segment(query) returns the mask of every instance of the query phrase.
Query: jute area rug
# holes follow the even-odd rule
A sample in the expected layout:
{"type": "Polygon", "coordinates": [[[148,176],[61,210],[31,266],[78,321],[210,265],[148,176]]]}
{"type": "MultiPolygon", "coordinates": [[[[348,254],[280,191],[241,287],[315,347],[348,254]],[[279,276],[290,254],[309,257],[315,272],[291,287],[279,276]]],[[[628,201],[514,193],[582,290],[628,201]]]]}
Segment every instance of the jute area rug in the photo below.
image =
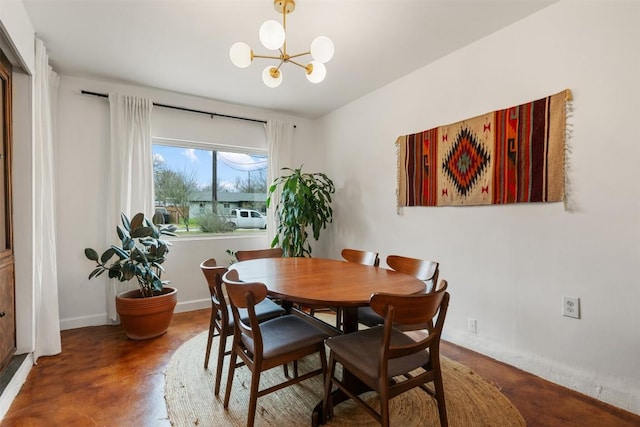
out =
{"type": "MultiPolygon", "coordinates": [[[[182,345],[174,354],[165,373],[165,397],[169,418],[173,426],[246,426],[250,379],[249,370],[245,367],[237,367],[228,410],[223,409],[223,403],[229,358],[225,358],[220,394],[217,398],[213,394],[217,356],[217,336],[214,341],[208,369],[204,370],[204,356],[208,331],[205,331],[182,345]]],[[[443,357],[442,361],[445,396],[449,425],[453,427],[470,427],[526,426],[525,422],[518,411],[496,387],[474,373],[463,365],[443,357]]],[[[323,386],[320,375],[306,381],[258,398],[255,426],[303,426],[311,424],[311,416],[313,409],[322,398],[323,386]]],[[[390,403],[391,425],[400,427],[415,426],[439,426],[437,407],[433,398],[419,388],[393,398],[390,403]]],[[[376,425],[375,420],[351,400],[335,406],[335,415],[326,426],[365,426],[376,425]]],[[[285,378],[280,367],[262,373],[260,390],[285,378]]],[[[299,367],[301,373],[319,365],[318,356],[301,360],[299,367]]],[[[370,403],[377,401],[376,394],[371,392],[364,395],[370,403]]]]}

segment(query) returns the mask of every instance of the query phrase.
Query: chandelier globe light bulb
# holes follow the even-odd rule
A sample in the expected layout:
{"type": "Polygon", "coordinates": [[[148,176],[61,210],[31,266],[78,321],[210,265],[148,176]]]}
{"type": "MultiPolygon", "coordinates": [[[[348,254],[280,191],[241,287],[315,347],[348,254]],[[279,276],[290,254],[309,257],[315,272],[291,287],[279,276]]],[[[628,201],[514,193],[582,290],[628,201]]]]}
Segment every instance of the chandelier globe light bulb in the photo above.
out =
{"type": "Polygon", "coordinates": [[[325,36],[318,36],[312,41],[310,49],[311,55],[314,60],[322,63],[326,63],[331,60],[334,54],[334,46],[332,40],[325,36]]]}
{"type": "Polygon", "coordinates": [[[278,22],[274,20],[268,20],[263,23],[260,28],[259,32],[259,36],[260,40],[264,47],[270,50],[276,50],[280,49],[283,45],[285,41],[286,36],[284,27],[278,22]]]}
{"type": "Polygon", "coordinates": [[[240,68],[245,68],[249,66],[253,60],[252,56],[252,51],[250,47],[245,43],[241,42],[237,42],[230,47],[229,55],[231,60],[234,65],[240,68]]]}
{"type": "Polygon", "coordinates": [[[320,62],[316,61],[311,61],[307,68],[306,78],[313,83],[320,83],[325,79],[326,75],[326,68],[324,64],[320,62]]]}
{"type": "Polygon", "coordinates": [[[282,82],[282,71],[277,68],[273,66],[267,66],[262,73],[262,78],[263,82],[267,87],[271,88],[275,88],[279,87],[282,82]]]}

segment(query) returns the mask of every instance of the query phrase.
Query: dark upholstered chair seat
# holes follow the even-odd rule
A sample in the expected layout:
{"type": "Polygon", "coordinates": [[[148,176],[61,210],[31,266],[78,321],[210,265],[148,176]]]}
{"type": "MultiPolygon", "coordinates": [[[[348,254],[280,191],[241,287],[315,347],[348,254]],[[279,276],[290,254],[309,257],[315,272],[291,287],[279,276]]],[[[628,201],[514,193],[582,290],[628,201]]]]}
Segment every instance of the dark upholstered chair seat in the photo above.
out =
{"type": "Polygon", "coordinates": [[[379,325],[384,323],[384,318],[376,313],[368,306],[364,307],[358,307],[358,321],[363,324],[368,326],[372,326],[379,325]]]}
{"type": "MultiPolygon", "coordinates": [[[[351,370],[356,367],[363,375],[359,377],[367,384],[375,384],[378,380],[379,364],[380,358],[379,353],[383,343],[384,326],[377,326],[366,330],[360,331],[356,334],[350,334],[333,337],[327,341],[327,346],[338,355],[344,366],[351,370]]],[[[428,350],[389,360],[388,369],[388,376],[389,380],[394,377],[424,366],[429,363],[429,354],[428,350]]],[[[391,338],[391,346],[399,346],[415,344],[413,340],[403,333],[393,328],[391,338]]]]}
{"type": "MultiPolygon", "coordinates": [[[[264,359],[270,359],[294,352],[300,349],[310,346],[315,346],[324,341],[329,335],[316,327],[296,316],[291,315],[275,318],[261,323],[260,328],[261,334],[266,338],[263,342],[263,346],[262,355],[264,359]]],[[[253,342],[255,341],[243,338],[243,343],[250,352],[254,354],[253,342]]]]}
{"type": "MultiPolygon", "coordinates": [[[[256,316],[259,322],[274,318],[285,314],[285,311],[282,307],[271,300],[266,299],[255,305],[256,316]]],[[[249,315],[247,309],[239,309],[239,313],[242,321],[248,324],[249,320],[249,315]]],[[[233,317],[229,317],[229,330],[233,335],[234,321],[233,317]]],[[[231,312],[231,306],[227,305],[229,312],[231,312]]]]}

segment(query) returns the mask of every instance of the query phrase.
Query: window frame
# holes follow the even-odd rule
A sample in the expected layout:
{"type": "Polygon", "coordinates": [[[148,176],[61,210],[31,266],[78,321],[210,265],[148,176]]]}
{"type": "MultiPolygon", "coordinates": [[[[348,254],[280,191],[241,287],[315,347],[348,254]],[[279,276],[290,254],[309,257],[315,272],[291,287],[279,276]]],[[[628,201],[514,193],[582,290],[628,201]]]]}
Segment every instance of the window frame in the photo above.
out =
{"type": "MultiPolygon", "coordinates": [[[[213,142],[188,140],[184,139],[152,136],[152,146],[159,145],[168,147],[181,148],[238,153],[252,155],[264,155],[269,159],[270,154],[268,148],[251,147],[213,142]]],[[[261,237],[266,235],[266,229],[255,229],[250,233],[236,234],[235,232],[231,233],[208,233],[205,235],[190,235],[192,234],[181,235],[177,238],[169,236],[168,240],[180,239],[181,241],[196,240],[205,240],[209,239],[213,240],[220,239],[241,239],[261,237]]],[[[270,162],[267,159],[267,177],[269,177],[269,167],[270,162]]],[[[270,184],[267,181],[267,192],[270,184]]],[[[155,204],[155,193],[154,195],[154,206],[155,204]]]]}

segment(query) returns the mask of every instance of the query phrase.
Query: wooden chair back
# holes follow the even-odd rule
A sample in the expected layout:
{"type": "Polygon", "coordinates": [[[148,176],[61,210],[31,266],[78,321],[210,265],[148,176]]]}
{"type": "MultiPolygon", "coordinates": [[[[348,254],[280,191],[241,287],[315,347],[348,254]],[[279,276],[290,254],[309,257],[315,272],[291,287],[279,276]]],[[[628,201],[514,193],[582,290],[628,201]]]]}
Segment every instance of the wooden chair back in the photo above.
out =
{"type": "Polygon", "coordinates": [[[427,329],[431,331],[434,327],[433,320],[438,312],[440,305],[440,301],[438,298],[430,299],[423,298],[424,295],[435,294],[441,295],[447,290],[448,284],[446,280],[441,280],[436,289],[430,293],[405,296],[401,296],[390,294],[378,293],[376,297],[370,300],[370,306],[372,310],[386,320],[385,316],[387,307],[395,307],[394,302],[411,305],[407,307],[403,307],[401,311],[396,309],[393,315],[394,327],[404,331],[408,331],[422,329],[427,329]]]}
{"type": "Polygon", "coordinates": [[[255,310],[255,306],[267,297],[267,288],[263,283],[255,282],[244,282],[240,281],[237,270],[229,270],[223,277],[223,281],[225,285],[230,302],[236,328],[236,332],[240,332],[244,336],[253,341],[253,353],[257,355],[262,355],[262,337],[260,333],[259,322],[255,310]],[[240,315],[239,309],[246,309],[248,314],[248,323],[243,322],[240,315]]]}
{"type": "Polygon", "coordinates": [[[200,267],[206,279],[210,293],[212,304],[212,310],[217,313],[217,319],[219,326],[228,325],[229,316],[227,302],[222,287],[222,276],[229,270],[223,266],[218,266],[216,261],[213,257],[201,262],[200,267]]]}
{"type": "Polygon", "coordinates": [[[346,261],[372,266],[379,266],[379,254],[376,252],[360,250],[346,248],[341,251],[342,256],[346,261]]]}
{"type": "MultiPolygon", "coordinates": [[[[396,255],[389,255],[386,260],[387,265],[395,271],[411,275],[426,283],[428,282],[432,284],[431,288],[435,288],[439,274],[439,263],[434,261],[425,260],[396,255]]],[[[430,289],[426,289],[428,292],[430,289]]]]}
{"type": "Polygon", "coordinates": [[[214,336],[219,336],[218,360],[217,362],[214,394],[218,396],[220,387],[222,371],[222,367],[224,356],[228,354],[225,350],[226,339],[232,332],[232,328],[230,325],[230,316],[227,304],[222,287],[222,277],[227,271],[227,267],[219,266],[214,258],[210,258],[203,261],[200,265],[201,270],[205,277],[209,289],[212,305],[207,344],[205,352],[204,369],[208,369],[208,367],[214,336]]]}
{"type": "Polygon", "coordinates": [[[278,258],[283,256],[283,248],[267,248],[269,249],[245,250],[240,250],[236,251],[235,256],[238,261],[242,261],[254,259],[267,258],[278,258]]]}

